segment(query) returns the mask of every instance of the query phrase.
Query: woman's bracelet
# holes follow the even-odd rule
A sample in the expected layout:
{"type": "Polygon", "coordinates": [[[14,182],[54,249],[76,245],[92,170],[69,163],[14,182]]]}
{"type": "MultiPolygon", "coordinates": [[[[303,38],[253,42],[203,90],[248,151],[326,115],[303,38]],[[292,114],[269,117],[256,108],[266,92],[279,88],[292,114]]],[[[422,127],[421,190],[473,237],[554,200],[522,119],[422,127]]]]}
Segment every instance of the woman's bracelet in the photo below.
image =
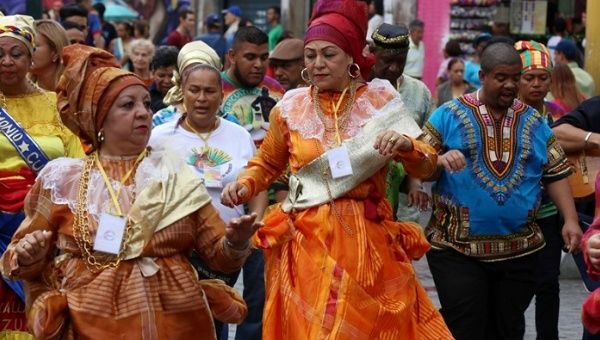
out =
{"type": "Polygon", "coordinates": [[[592,132],[588,132],[585,137],[584,140],[584,149],[587,149],[589,140],[592,134],[592,132]]]}
{"type": "Polygon", "coordinates": [[[225,238],[225,245],[232,250],[240,252],[245,251],[250,247],[250,243],[247,239],[243,247],[240,248],[235,246],[229,239],[225,238]]]}

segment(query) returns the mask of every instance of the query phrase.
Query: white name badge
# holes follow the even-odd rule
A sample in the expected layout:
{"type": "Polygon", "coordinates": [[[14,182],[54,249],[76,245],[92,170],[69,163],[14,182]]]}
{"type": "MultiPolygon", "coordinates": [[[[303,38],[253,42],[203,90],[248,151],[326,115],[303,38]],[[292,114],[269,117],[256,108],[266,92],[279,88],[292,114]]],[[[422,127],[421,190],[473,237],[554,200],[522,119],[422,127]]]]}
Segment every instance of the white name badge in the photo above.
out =
{"type": "Polygon", "coordinates": [[[332,176],[334,179],[347,176],[353,174],[352,168],[349,156],[348,151],[345,145],[343,145],[337,148],[331,149],[326,152],[332,176]]]}
{"type": "Polygon", "coordinates": [[[93,250],[111,254],[118,255],[119,253],[124,235],[127,219],[125,218],[105,213],[101,213],[99,224],[94,243],[93,250]]]}

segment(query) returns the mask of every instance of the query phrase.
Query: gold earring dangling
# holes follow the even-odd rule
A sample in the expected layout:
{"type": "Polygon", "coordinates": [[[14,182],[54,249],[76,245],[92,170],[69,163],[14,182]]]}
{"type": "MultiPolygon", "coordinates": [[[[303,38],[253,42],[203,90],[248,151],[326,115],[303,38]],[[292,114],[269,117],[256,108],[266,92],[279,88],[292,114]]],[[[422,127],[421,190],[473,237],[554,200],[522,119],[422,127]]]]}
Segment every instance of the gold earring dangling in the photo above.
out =
{"type": "Polygon", "coordinates": [[[307,85],[312,83],[308,74],[308,72],[307,68],[303,68],[301,72],[301,77],[302,79],[307,85]]]}
{"type": "Polygon", "coordinates": [[[361,75],[361,71],[360,66],[356,63],[354,63],[349,65],[347,71],[348,71],[348,75],[353,79],[357,79],[361,75]],[[354,74],[353,71],[353,67],[356,71],[354,74]]]}
{"type": "Polygon", "coordinates": [[[97,140],[99,144],[100,142],[100,144],[104,142],[105,138],[103,130],[100,130],[97,134],[97,140]]]}

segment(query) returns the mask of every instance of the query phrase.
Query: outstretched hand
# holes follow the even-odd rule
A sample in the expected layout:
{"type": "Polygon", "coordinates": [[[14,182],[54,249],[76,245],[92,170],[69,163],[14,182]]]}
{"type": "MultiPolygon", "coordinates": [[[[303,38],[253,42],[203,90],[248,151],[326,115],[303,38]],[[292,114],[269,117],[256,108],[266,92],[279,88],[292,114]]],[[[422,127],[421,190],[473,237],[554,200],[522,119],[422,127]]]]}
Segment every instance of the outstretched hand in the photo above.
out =
{"type": "Polygon", "coordinates": [[[256,222],[257,214],[253,213],[249,215],[244,215],[238,218],[235,218],[230,221],[226,227],[226,237],[233,247],[237,249],[242,249],[246,247],[249,240],[255,232],[258,229],[263,226],[262,222],[256,222]]]}

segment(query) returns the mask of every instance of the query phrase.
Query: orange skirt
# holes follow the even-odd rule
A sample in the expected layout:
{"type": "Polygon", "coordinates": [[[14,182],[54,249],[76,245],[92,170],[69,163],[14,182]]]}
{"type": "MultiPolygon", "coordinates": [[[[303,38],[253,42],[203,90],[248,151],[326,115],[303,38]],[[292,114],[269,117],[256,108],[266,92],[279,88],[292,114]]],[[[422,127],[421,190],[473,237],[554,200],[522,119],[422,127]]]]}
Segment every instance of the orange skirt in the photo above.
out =
{"type": "Polygon", "coordinates": [[[391,221],[391,210],[388,202],[382,199],[377,206],[377,213],[383,218],[378,221],[365,218],[365,204],[358,200],[343,198],[335,201],[335,211],[327,204],[304,210],[293,215],[286,214],[278,206],[266,216],[265,226],[258,231],[254,238],[254,243],[265,251],[266,300],[263,321],[263,339],[437,339],[449,339],[453,338],[439,313],[418,281],[411,263],[412,259],[420,258],[430,247],[426,240],[420,227],[413,223],[399,223],[391,221]]]}

